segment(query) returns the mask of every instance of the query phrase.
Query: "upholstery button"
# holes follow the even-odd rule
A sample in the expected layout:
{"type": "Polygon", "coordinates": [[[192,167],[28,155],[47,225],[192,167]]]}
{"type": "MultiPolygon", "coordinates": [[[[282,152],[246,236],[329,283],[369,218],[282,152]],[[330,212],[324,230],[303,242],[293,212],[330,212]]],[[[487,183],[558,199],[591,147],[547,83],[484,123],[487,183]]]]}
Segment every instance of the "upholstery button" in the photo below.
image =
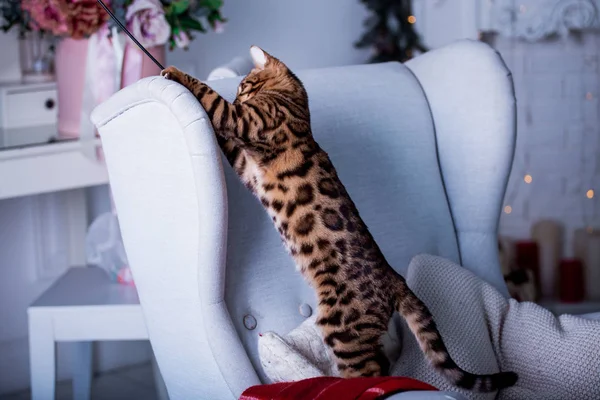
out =
{"type": "Polygon", "coordinates": [[[312,314],[312,310],[311,306],[305,303],[299,307],[300,314],[302,315],[302,316],[307,318],[311,316],[312,314]]]}
{"type": "Polygon", "coordinates": [[[256,328],[257,324],[256,318],[251,315],[245,315],[243,319],[243,323],[245,327],[249,330],[253,330],[256,328]]]}

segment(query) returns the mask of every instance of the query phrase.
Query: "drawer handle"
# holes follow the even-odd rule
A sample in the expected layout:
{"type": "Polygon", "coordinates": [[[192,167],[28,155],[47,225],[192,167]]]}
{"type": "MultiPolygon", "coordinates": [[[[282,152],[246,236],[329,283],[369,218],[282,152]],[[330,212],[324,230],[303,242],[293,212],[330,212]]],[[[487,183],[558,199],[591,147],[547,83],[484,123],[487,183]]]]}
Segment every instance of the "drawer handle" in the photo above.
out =
{"type": "Polygon", "coordinates": [[[45,107],[50,110],[54,108],[55,104],[55,101],[52,99],[47,99],[45,103],[45,107]]]}

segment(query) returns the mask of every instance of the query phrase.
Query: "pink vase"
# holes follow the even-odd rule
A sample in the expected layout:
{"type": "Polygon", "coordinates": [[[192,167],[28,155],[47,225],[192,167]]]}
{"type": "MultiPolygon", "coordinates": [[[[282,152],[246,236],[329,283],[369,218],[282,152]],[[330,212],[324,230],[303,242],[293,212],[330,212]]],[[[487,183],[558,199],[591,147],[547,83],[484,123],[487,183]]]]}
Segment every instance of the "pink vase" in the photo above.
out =
{"type": "Polygon", "coordinates": [[[55,72],[58,95],[58,129],[60,138],[77,138],[79,135],[81,116],[81,110],[85,77],[88,43],[88,39],[77,40],[69,38],[63,38],[59,43],[56,50],[55,65],[55,72]]]}
{"type": "MultiPolygon", "coordinates": [[[[139,79],[151,76],[159,75],[161,70],[158,66],[134,44],[130,42],[126,43],[122,72],[121,88],[125,87],[138,81],[139,79]]],[[[165,46],[156,46],[147,49],[157,61],[164,66],[166,61],[166,50],[165,46]]]]}

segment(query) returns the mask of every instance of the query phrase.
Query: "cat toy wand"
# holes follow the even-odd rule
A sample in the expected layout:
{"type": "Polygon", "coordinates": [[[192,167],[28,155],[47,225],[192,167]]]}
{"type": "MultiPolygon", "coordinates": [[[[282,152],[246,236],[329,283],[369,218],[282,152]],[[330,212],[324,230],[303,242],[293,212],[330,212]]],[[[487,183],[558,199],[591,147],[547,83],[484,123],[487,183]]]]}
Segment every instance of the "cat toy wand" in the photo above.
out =
{"type": "Polygon", "coordinates": [[[130,32],[116,17],[111,11],[105,4],[102,0],[97,0],[98,2],[110,16],[113,20],[129,37],[161,70],[165,69],[147,50],[130,32]]]}

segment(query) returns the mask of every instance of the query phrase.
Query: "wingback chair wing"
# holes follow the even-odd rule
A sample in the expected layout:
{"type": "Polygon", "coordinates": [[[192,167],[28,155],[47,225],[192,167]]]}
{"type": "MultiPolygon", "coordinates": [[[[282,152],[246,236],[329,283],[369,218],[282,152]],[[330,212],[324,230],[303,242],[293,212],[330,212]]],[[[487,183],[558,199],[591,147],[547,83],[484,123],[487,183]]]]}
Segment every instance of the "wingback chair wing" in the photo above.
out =
{"type": "MultiPolygon", "coordinates": [[[[257,354],[257,335],[270,330],[285,334],[306,319],[299,311],[300,306],[315,308],[315,295],[296,271],[266,213],[258,201],[242,186],[221,154],[205,111],[185,87],[159,77],[150,77],[124,89],[96,109],[92,117],[102,139],[112,190],[126,249],[140,297],[152,346],[171,399],[236,399],[247,387],[266,381],[257,354]]],[[[342,180],[390,264],[403,274],[413,256],[422,253],[438,255],[459,263],[506,294],[497,258],[496,231],[515,144],[515,101],[510,74],[498,54],[486,45],[475,41],[462,41],[418,57],[406,64],[390,63],[297,71],[308,91],[314,137],[330,156],[342,180]]],[[[210,81],[211,87],[231,101],[241,77],[210,81]]]]}

